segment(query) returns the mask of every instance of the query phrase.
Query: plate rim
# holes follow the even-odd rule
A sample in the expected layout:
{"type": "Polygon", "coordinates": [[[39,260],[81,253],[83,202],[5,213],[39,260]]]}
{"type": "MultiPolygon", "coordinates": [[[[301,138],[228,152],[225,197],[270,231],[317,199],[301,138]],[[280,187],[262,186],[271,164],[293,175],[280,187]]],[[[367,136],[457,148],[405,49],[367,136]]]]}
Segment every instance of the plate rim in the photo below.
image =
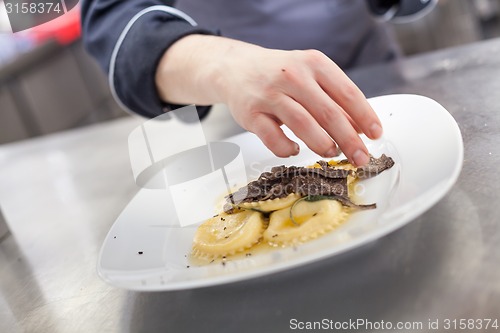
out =
{"type": "MultiPolygon", "coordinates": [[[[119,288],[138,291],[170,291],[202,288],[209,287],[242,281],[280,272],[323,260],[341,254],[365,244],[372,242],[408,224],[440,201],[452,188],[459,177],[463,165],[464,151],[463,138],[459,126],[451,114],[438,102],[428,97],[414,94],[390,94],[367,99],[371,104],[380,99],[401,98],[414,98],[427,100],[434,104],[443,111],[454,130],[453,136],[458,149],[456,157],[458,162],[450,175],[446,180],[446,184],[437,190],[432,200],[426,201],[415,210],[403,210],[402,214],[393,218],[389,223],[360,236],[355,239],[343,244],[337,245],[334,251],[309,254],[297,258],[291,262],[285,261],[273,266],[249,271],[235,272],[224,275],[217,275],[200,279],[170,282],[165,280],[165,284],[155,285],[138,283],[140,278],[147,278],[158,275],[158,269],[145,270],[134,271],[134,276],[127,278],[125,273],[118,277],[122,271],[103,268],[101,262],[106,242],[110,240],[113,228],[129,205],[136,197],[142,189],[133,197],[113,223],[105,237],[99,253],[96,270],[100,278],[107,283],[119,288]]],[[[245,132],[228,138],[223,141],[233,141],[240,137],[246,136],[251,133],[245,132]]],[[[414,204],[413,200],[402,206],[414,204]]],[[[381,214],[380,220],[384,219],[385,214],[381,214]]]]}

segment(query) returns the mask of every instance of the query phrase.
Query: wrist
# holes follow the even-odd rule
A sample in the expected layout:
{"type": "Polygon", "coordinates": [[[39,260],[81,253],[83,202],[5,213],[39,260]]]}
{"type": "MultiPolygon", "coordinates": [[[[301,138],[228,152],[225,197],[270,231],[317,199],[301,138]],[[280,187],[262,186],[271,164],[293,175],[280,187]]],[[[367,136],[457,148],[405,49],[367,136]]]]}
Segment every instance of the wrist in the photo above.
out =
{"type": "Polygon", "coordinates": [[[206,59],[206,53],[204,50],[207,44],[206,39],[212,36],[194,34],[183,37],[170,46],[168,50],[164,53],[157,66],[155,77],[155,81],[158,93],[162,100],[169,103],[180,104],[211,104],[215,103],[213,93],[206,87],[210,87],[211,65],[206,59]]]}
{"type": "Polygon", "coordinates": [[[245,70],[256,58],[255,54],[263,48],[252,44],[217,36],[203,35],[194,34],[183,37],[176,42],[165,52],[158,65],[155,79],[158,92],[161,98],[166,102],[178,104],[193,104],[206,105],[218,103],[227,103],[234,89],[237,81],[241,80],[241,76],[245,74],[245,70]]]}

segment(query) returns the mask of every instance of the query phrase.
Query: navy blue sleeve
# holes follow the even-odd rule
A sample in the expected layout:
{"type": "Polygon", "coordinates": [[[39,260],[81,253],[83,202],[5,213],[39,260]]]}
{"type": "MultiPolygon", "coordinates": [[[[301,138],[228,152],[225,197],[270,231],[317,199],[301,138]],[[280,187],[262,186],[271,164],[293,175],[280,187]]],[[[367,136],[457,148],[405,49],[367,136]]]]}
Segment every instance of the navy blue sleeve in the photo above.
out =
{"type": "MultiPolygon", "coordinates": [[[[158,64],[162,56],[169,46],[179,39],[190,34],[215,34],[214,32],[198,27],[190,17],[172,7],[174,1],[148,0],[135,0],[131,1],[117,0],[83,0],[82,5],[82,20],[83,42],[89,53],[95,57],[101,66],[108,74],[111,90],[118,103],[126,109],[147,117],[154,117],[178,106],[162,102],[158,94],[155,83],[155,75],[158,64]]],[[[200,116],[206,114],[208,108],[199,108],[200,116]]]]}

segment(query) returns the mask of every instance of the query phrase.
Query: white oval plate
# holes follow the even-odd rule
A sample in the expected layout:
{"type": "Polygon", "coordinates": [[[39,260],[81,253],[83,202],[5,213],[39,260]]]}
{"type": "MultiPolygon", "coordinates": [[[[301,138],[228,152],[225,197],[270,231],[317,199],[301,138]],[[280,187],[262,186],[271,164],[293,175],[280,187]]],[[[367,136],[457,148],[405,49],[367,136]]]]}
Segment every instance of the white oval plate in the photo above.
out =
{"type": "MultiPolygon", "coordinates": [[[[319,238],[294,248],[277,249],[234,260],[229,260],[224,266],[218,263],[202,266],[193,266],[187,258],[196,226],[180,227],[177,220],[171,198],[166,190],[141,189],[117,219],[104,241],[97,266],[98,274],[107,282],[117,287],[134,290],[160,291],[204,287],[247,279],[291,268],[337,254],[377,239],[404,225],[431,207],[447,193],[458,178],[463,163],[463,145],[460,130],[453,118],[440,104],[426,97],[414,95],[391,95],[373,98],[369,100],[384,125],[384,136],[381,140],[373,141],[363,138],[374,157],[386,152],[396,163],[394,167],[374,178],[362,182],[358,190],[358,201],[364,203],[377,203],[377,209],[355,213],[342,227],[319,238]]],[[[274,157],[253,134],[244,133],[227,140],[238,144],[241,148],[249,177],[254,179],[264,170],[276,165],[308,165],[320,158],[301,143],[301,153],[294,158],[282,159],[274,157]]],[[[297,140],[288,130],[288,135],[297,140]]]]}

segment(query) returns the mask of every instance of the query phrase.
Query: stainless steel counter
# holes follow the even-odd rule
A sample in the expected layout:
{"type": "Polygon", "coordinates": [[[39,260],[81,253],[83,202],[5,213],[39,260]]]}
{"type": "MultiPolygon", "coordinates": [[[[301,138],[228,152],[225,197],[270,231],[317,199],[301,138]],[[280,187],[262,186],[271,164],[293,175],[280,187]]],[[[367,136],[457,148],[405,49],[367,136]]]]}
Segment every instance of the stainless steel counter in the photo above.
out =
{"type": "MultiPolygon", "coordinates": [[[[108,286],[98,278],[95,267],[99,250],[105,235],[117,216],[137,191],[130,169],[127,148],[127,136],[142,120],[128,118],[73,131],[0,147],[0,204],[11,231],[0,243],[0,332],[289,332],[291,319],[304,322],[328,319],[339,322],[361,319],[373,322],[421,322],[424,328],[405,331],[429,332],[428,322],[439,320],[439,331],[444,331],[445,319],[496,319],[500,319],[500,179],[497,175],[500,153],[500,39],[406,59],[397,64],[360,69],[349,74],[369,96],[392,93],[414,93],[428,96],[436,100],[452,113],[461,128],[465,147],[465,160],[460,178],[447,196],[427,212],[408,225],[375,242],[344,254],[292,270],[233,284],[185,291],[150,293],[129,292],[108,286]]],[[[240,131],[223,110],[212,113],[205,124],[210,139],[218,139],[240,131]]],[[[429,172],[440,166],[429,161],[429,172]]]]}

